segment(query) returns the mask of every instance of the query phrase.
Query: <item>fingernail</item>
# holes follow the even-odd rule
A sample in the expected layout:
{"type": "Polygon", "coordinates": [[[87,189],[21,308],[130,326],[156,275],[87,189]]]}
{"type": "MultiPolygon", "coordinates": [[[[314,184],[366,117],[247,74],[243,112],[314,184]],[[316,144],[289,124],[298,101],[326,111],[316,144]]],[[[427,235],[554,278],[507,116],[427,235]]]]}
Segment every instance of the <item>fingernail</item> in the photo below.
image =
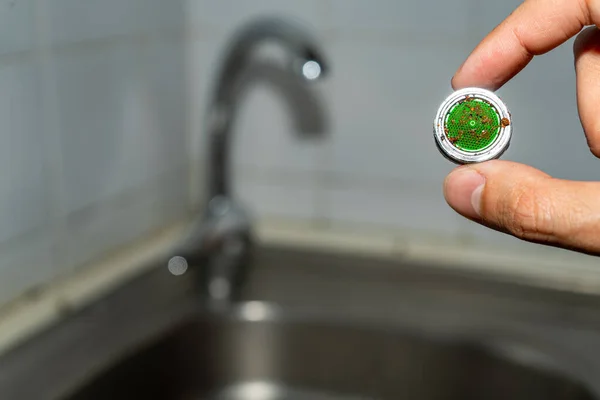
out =
{"type": "Polygon", "coordinates": [[[483,179],[483,183],[478,186],[472,193],[471,198],[471,204],[477,216],[481,216],[481,202],[483,189],[484,187],[485,179],[484,177],[480,175],[483,179]]]}
{"type": "Polygon", "coordinates": [[[444,194],[450,206],[463,216],[476,219],[480,216],[481,206],[481,199],[485,181],[485,177],[473,169],[468,167],[463,167],[455,170],[447,177],[444,186],[444,194]]]}

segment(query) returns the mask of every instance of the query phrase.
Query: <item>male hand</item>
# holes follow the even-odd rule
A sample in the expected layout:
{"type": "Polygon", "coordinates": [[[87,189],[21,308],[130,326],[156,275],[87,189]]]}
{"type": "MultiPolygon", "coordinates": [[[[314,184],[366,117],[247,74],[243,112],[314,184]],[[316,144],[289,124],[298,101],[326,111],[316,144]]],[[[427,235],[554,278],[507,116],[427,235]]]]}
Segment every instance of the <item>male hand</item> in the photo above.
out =
{"type": "MultiPolygon", "coordinates": [[[[531,167],[513,162],[495,160],[456,168],[446,179],[444,189],[446,200],[453,209],[467,218],[525,240],[567,248],[600,256],[600,182],[580,182],[557,179],[531,167]]],[[[577,34],[574,50],[577,79],[577,100],[580,119],[587,138],[588,145],[593,154],[600,158],[600,29],[600,0],[527,0],[479,44],[455,74],[451,83],[455,89],[472,86],[497,90],[526,66],[534,56],[546,53],[577,34]]]]}

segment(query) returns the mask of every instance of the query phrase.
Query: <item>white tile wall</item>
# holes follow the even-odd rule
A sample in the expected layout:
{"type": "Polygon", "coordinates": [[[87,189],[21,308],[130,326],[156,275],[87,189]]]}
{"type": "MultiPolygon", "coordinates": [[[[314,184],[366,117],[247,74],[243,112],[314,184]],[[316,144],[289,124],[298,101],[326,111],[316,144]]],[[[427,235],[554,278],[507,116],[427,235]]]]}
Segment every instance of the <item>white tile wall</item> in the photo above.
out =
{"type": "Polygon", "coordinates": [[[0,145],[0,222],[0,243],[16,236],[25,234],[45,224],[47,212],[46,203],[44,199],[47,188],[43,166],[43,132],[39,117],[31,110],[39,106],[39,82],[34,64],[28,62],[0,65],[0,132],[2,132],[2,145],[0,145]]]}
{"type": "MultiPolygon", "coordinates": [[[[274,86],[260,82],[248,89],[237,122],[234,146],[236,193],[257,216],[325,220],[335,225],[351,223],[444,235],[458,235],[466,241],[480,241],[511,246],[517,241],[459,218],[446,204],[441,193],[442,181],[453,166],[439,155],[431,137],[431,120],[439,103],[450,91],[450,77],[478,41],[516,7],[519,1],[465,0],[427,2],[412,0],[189,0],[170,1],[152,0],[0,0],[0,231],[0,301],[47,278],[85,262],[182,214],[188,205],[190,155],[200,162],[207,149],[202,133],[204,113],[216,63],[226,41],[241,23],[257,16],[278,15],[296,19],[312,29],[321,42],[332,69],[330,77],[306,91],[319,99],[328,118],[322,136],[300,135],[290,113],[302,104],[314,104],[306,97],[291,106],[283,102],[274,86]],[[191,22],[189,41],[182,41],[182,22],[191,22]]],[[[570,43],[537,60],[500,92],[514,112],[516,137],[506,158],[526,162],[563,178],[600,179],[598,164],[586,148],[574,102],[574,80],[570,43]]],[[[281,79],[281,70],[263,68],[262,78],[272,82],[281,79]]],[[[204,181],[196,176],[200,190],[204,181]]]]}
{"type": "Polygon", "coordinates": [[[419,185],[412,182],[406,182],[402,185],[391,185],[387,187],[376,187],[366,184],[362,187],[356,184],[346,188],[342,187],[331,188],[327,190],[331,205],[331,217],[334,223],[343,224],[347,223],[377,225],[383,228],[390,228],[421,233],[434,232],[438,235],[454,235],[458,233],[458,227],[456,215],[447,207],[441,193],[440,185],[419,185]]]}
{"type": "Polygon", "coordinates": [[[184,214],[188,207],[187,117],[183,1],[137,0],[114,1],[28,0],[0,0],[0,303],[20,292],[116,248],[184,214]]]}
{"type": "MultiPolygon", "coordinates": [[[[443,200],[441,188],[444,177],[454,166],[440,156],[431,138],[431,122],[438,105],[450,91],[450,78],[475,45],[520,4],[520,0],[498,2],[487,0],[435,1],[356,0],[298,1],[213,1],[191,0],[190,18],[198,29],[192,46],[199,73],[194,76],[197,101],[204,105],[216,55],[244,17],[267,14],[287,15],[313,26],[330,61],[333,72],[326,82],[318,83],[316,90],[325,103],[330,120],[329,128],[321,142],[310,144],[293,138],[295,131],[285,107],[269,87],[256,87],[245,100],[238,122],[234,159],[239,169],[250,168],[258,173],[241,175],[237,184],[239,196],[248,199],[260,214],[325,219],[335,224],[357,223],[439,234],[456,234],[465,242],[483,242],[527,250],[533,248],[506,235],[488,230],[457,216],[443,200]]],[[[572,41],[549,54],[538,58],[520,75],[499,92],[512,110],[515,121],[514,141],[505,158],[531,164],[559,177],[578,179],[599,179],[599,162],[587,150],[576,111],[571,49],[572,41]]]]}
{"type": "MultiPolygon", "coordinates": [[[[160,31],[165,29],[181,27],[182,19],[182,1],[140,0],[37,0],[43,2],[45,16],[52,29],[49,41],[57,45],[101,39],[105,39],[160,31]]],[[[16,0],[20,3],[36,3],[33,1],[16,0]]]]}
{"type": "Polygon", "coordinates": [[[420,1],[377,0],[376,2],[369,0],[331,0],[331,24],[334,29],[353,33],[359,31],[383,32],[407,36],[408,41],[413,41],[416,36],[427,36],[442,37],[450,35],[461,38],[469,32],[469,17],[468,8],[470,4],[469,0],[441,1],[432,2],[420,1]]]}
{"type": "Polygon", "coordinates": [[[251,217],[255,219],[269,217],[269,218],[278,217],[306,219],[315,219],[317,210],[317,200],[313,182],[299,182],[291,186],[274,179],[264,182],[259,179],[252,181],[242,179],[236,186],[236,195],[241,198],[243,205],[251,212],[251,217]]]}
{"type": "Polygon", "coordinates": [[[32,288],[56,276],[56,269],[53,260],[53,244],[51,234],[47,229],[38,228],[28,234],[15,237],[0,244],[0,297],[0,303],[3,303],[18,295],[24,291],[32,288]]]}
{"type": "Polygon", "coordinates": [[[142,20],[139,15],[140,9],[138,0],[105,0],[100,2],[91,0],[48,0],[45,12],[52,28],[51,42],[55,44],[69,43],[129,34],[136,32],[142,20]]]}
{"type": "Polygon", "coordinates": [[[156,136],[155,130],[143,131],[140,126],[132,126],[136,123],[146,123],[152,127],[152,122],[146,120],[152,111],[145,109],[145,86],[138,73],[135,56],[125,45],[115,47],[98,47],[93,51],[62,54],[56,61],[59,114],[66,190],[67,210],[77,209],[88,205],[96,200],[112,196],[140,179],[147,173],[142,157],[155,143],[143,140],[144,136],[156,136]]]}
{"type": "Polygon", "coordinates": [[[35,20],[35,1],[4,0],[0,0],[0,55],[16,53],[32,49],[34,45],[34,32],[33,28],[35,20]]]}
{"type": "Polygon", "coordinates": [[[479,36],[487,34],[499,24],[515,10],[524,0],[505,0],[497,2],[486,0],[484,1],[472,1],[470,5],[470,15],[469,26],[474,27],[475,31],[471,30],[469,31],[479,36]]]}
{"type": "Polygon", "coordinates": [[[223,32],[227,32],[245,22],[256,17],[261,17],[267,15],[287,15],[304,23],[316,28],[323,27],[329,22],[326,13],[328,7],[327,2],[319,0],[216,0],[190,0],[190,19],[196,23],[209,26],[213,29],[223,32]]]}
{"type": "Polygon", "coordinates": [[[514,142],[507,157],[513,160],[530,164],[560,178],[586,180],[600,180],[599,162],[588,149],[583,131],[579,121],[576,103],[575,78],[572,55],[572,40],[553,51],[536,59],[513,81],[509,82],[503,90],[504,97],[514,110],[515,126],[514,142]]]}
{"type": "MultiPolygon", "coordinates": [[[[56,83],[56,97],[62,166],[63,211],[66,215],[64,257],[60,258],[59,270],[79,265],[184,214],[188,207],[187,108],[185,70],[186,53],[183,39],[183,10],[181,2],[170,2],[170,8],[144,2],[129,1],[122,4],[123,14],[107,21],[131,30],[108,29],[105,25],[92,25],[90,40],[115,33],[124,35],[108,41],[87,40],[76,46],[63,46],[57,41],[52,52],[56,83]],[[147,16],[157,24],[154,28],[148,25],[147,16]],[[173,10],[178,10],[179,14],[177,27],[173,10]],[[133,28],[125,23],[134,16],[133,28]],[[164,19],[156,17],[164,11],[164,19]],[[156,14],[149,13],[147,6],[156,14]]],[[[72,32],[66,38],[82,36],[72,32]]]]}
{"type": "Polygon", "coordinates": [[[332,59],[333,94],[330,98],[334,123],[332,135],[332,157],[327,168],[336,173],[361,178],[377,179],[382,178],[425,179],[437,182],[449,171],[449,165],[440,155],[433,143],[430,133],[432,123],[431,108],[426,106],[436,101],[441,102],[451,89],[449,79],[467,50],[460,46],[443,48],[405,44],[354,43],[350,41],[335,41],[328,52],[332,59]]]}

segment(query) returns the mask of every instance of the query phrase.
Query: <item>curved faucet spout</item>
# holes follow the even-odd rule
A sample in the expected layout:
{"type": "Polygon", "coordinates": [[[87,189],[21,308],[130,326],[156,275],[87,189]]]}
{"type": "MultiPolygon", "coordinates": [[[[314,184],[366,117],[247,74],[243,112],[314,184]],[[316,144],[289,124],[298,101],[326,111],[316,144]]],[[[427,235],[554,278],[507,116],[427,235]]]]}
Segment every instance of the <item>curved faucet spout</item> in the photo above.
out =
{"type": "MultiPolygon", "coordinates": [[[[237,104],[240,98],[240,84],[245,83],[242,75],[250,65],[250,58],[256,48],[264,42],[273,41],[281,45],[291,58],[291,62],[286,65],[289,70],[283,70],[301,78],[295,82],[301,85],[320,78],[327,68],[317,44],[304,29],[292,22],[277,18],[267,18],[256,20],[243,27],[236,33],[226,51],[218,72],[215,86],[211,95],[208,117],[209,151],[209,180],[207,208],[199,224],[195,225],[181,250],[185,254],[201,254],[205,259],[199,263],[204,267],[200,270],[203,291],[212,305],[227,305],[239,296],[240,287],[251,256],[251,246],[252,240],[250,219],[245,210],[233,198],[231,193],[230,174],[231,163],[230,159],[233,125],[237,104]]],[[[295,93],[288,91],[279,91],[289,100],[295,93]]],[[[274,78],[276,74],[267,68],[262,68],[274,78]]],[[[300,107],[291,107],[295,113],[300,113],[300,107]]]]}
{"type": "Polygon", "coordinates": [[[292,73],[308,83],[322,77],[327,71],[327,67],[319,47],[316,42],[307,32],[304,28],[291,21],[283,19],[270,17],[252,21],[237,31],[229,45],[222,60],[210,104],[208,116],[208,122],[210,154],[208,202],[218,196],[231,197],[230,170],[231,165],[230,161],[232,128],[235,118],[238,95],[237,91],[240,77],[249,64],[250,58],[256,48],[263,43],[272,41],[281,45],[291,55],[291,62],[287,64],[292,73]]]}

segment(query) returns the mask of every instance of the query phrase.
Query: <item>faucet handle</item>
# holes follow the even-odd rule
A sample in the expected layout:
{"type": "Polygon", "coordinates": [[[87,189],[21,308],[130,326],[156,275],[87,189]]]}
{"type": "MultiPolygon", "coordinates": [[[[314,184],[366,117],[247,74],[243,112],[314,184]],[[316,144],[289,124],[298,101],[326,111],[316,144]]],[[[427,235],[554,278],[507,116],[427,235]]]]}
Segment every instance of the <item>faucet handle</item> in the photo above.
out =
{"type": "Polygon", "coordinates": [[[245,274],[252,243],[251,232],[251,220],[243,207],[237,202],[227,196],[217,196],[210,200],[204,215],[192,226],[178,253],[200,269],[201,285],[203,293],[211,303],[226,303],[237,296],[242,279],[245,274]]]}
{"type": "Polygon", "coordinates": [[[227,196],[217,195],[209,201],[202,223],[204,234],[204,247],[208,250],[212,249],[216,246],[221,246],[230,238],[235,236],[242,237],[249,236],[251,228],[251,221],[245,209],[236,201],[227,196]]]}

